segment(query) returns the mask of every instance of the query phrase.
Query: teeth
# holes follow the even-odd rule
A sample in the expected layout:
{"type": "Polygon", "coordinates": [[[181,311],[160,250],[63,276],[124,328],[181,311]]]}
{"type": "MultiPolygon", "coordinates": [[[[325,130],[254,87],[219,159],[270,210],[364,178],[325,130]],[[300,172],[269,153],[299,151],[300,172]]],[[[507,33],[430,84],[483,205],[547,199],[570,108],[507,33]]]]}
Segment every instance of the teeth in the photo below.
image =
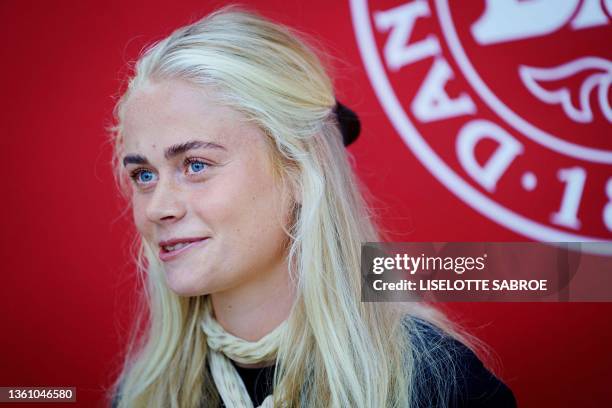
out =
{"type": "Polygon", "coordinates": [[[180,249],[185,246],[189,244],[190,243],[179,243],[172,246],[164,246],[164,249],[169,252],[172,251],[180,249]]]}

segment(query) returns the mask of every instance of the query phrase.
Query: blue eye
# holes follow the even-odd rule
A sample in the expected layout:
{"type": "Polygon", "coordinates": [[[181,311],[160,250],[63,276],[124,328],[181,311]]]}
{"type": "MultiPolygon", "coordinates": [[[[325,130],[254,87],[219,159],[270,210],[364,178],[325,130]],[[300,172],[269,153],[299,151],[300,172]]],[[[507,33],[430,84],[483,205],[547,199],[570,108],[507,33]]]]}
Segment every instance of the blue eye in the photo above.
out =
{"type": "Polygon", "coordinates": [[[206,163],[198,159],[194,159],[188,158],[186,161],[187,165],[188,163],[188,168],[191,173],[200,173],[206,169],[209,165],[206,163]]]}
{"type": "Polygon", "coordinates": [[[149,171],[141,171],[138,176],[139,176],[139,181],[141,181],[145,183],[150,182],[153,178],[153,173],[149,171]]]}
{"type": "Polygon", "coordinates": [[[131,178],[138,184],[148,184],[154,180],[155,176],[155,175],[152,171],[145,169],[135,169],[130,175],[131,178]]]}

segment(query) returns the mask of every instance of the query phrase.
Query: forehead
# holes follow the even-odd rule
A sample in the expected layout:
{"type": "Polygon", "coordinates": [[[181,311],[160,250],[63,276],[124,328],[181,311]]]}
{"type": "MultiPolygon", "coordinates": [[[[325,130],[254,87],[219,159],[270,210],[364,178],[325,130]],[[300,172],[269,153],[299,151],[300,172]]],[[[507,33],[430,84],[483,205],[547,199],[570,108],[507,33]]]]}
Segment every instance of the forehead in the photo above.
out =
{"type": "Polygon", "coordinates": [[[158,82],[150,82],[134,91],[125,103],[122,126],[126,152],[146,149],[160,150],[167,146],[195,139],[221,144],[229,149],[257,143],[263,135],[255,125],[246,121],[246,117],[238,111],[222,105],[216,99],[211,89],[196,86],[181,80],[165,80],[158,82]]]}

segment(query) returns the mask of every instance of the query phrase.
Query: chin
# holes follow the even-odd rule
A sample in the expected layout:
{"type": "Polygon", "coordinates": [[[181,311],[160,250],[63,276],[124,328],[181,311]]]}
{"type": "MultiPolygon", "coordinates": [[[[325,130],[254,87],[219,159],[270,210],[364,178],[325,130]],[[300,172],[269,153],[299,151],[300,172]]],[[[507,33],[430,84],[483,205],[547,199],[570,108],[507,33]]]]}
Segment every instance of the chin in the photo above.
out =
{"type": "Polygon", "coordinates": [[[174,271],[166,274],[166,283],[168,288],[178,296],[189,297],[205,295],[209,293],[208,287],[200,282],[195,282],[183,271],[174,271]]]}
{"type": "Polygon", "coordinates": [[[183,297],[194,297],[199,295],[199,293],[195,291],[192,290],[192,288],[186,288],[182,287],[178,288],[173,286],[168,285],[169,289],[173,292],[178,296],[183,297]]]}

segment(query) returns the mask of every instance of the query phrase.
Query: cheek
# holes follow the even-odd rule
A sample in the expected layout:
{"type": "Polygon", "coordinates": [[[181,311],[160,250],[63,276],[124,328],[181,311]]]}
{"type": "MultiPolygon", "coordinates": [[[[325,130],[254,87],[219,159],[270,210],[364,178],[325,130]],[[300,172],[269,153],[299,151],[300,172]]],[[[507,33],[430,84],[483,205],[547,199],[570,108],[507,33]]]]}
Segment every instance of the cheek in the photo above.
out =
{"type": "Polygon", "coordinates": [[[148,224],[147,219],[145,213],[146,204],[144,200],[138,196],[134,195],[131,202],[132,208],[132,212],[134,223],[137,229],[142,235],[147,236],[148,224]]]}
{"type": "Polygon", "coordinates": [[[206,220],[217,235],[223,235],[225,244],[250,252],[261,250],[262,246],[273,245],[279,241],[284,234],[281,224],[281,215],[280,210],[281,196],[270,179],[270,175],[263,173],[257,168],[245,168],[238,174],[226,177],[222,180],[215,180],[215,186],[208,190],[206,198],[192,203],[194,208],[198,209],[199,217],[206,220]]]}
{"type": "Polygon", "coordinates": [[[242,242],[245,248],[252,252],[264,254],[278,253],[285,236],[282,223],[283,217],[281,210],[282,198],[278,191],[267,181],[253,184],[253,186],[243,198],[241,208],[240,224],[236,224],[237,236],[242,242]]]}

